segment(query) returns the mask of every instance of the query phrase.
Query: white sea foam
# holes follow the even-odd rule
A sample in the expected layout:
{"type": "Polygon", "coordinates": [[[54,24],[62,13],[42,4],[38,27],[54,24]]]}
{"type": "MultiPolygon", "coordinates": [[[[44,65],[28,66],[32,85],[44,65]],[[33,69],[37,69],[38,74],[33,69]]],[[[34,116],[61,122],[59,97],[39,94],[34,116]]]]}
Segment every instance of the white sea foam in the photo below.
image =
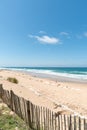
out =
{"type": "MultiPolygon", "coordinates": [[[[29,70],[25,70],[29,72],[38,73],[45,74],[58,76],[71,78],[78,79],[87,79],[87,75],[81,74],[83,75],[79,74],[75,74],[65,73],[54,72],[50,70],[43,70],[31,69],[27,69],[29,70]]],[[[87,72],[86,71],[86,73],[87,73],[87,72]]]]}
{"type": "MultiPolygon", "coordinates": [[[[61,72],[55,72],[51,70],[35,69],[21,68],[0,68],[1,69],[15,70],[20,71],[25,71],[33,73],[38,73],[36,74],[40,73],[38,74],[44,74],[57,76],[66,77],[66,78],[79,79],[86,80],[87,78],[87,72],[82,72],[84,73],[80,72],[83,74],[71,74],[74,72],[70,73],[63,72],[59,73],[61,72]]],[[[77,70],[76,73],[78,72],[77,70]]]]}

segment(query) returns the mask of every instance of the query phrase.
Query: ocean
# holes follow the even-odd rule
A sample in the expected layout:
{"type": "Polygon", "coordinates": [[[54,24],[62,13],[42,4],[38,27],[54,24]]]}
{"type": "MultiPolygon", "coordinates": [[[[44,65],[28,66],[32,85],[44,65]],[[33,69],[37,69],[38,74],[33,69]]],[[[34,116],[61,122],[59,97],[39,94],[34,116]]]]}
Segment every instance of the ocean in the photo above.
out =
{"type": "Polygon", "coordinates": [[[6,67],[2,69],[8,69],[13,70],[22,71],[38,74],[45,74],[53,76],[59,76],[69,78],[76,79],[87,80],[87,67],[6,67]]]}

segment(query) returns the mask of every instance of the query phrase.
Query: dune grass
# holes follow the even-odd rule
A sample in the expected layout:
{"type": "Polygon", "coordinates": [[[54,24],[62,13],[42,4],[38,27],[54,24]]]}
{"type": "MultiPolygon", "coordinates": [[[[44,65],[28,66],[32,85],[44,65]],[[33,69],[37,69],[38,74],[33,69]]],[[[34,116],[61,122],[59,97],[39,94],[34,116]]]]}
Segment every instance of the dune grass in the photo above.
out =
{"type": "Polygon", "coordinates": [[[2,105],[2,103],[0,103],[0,130],[28,130],[28,128],[24,122],[24,121],[21,120],[15,113],[11,114],[11,110],[6,106],[2,105]]]}
{"type": "Polygon", "coordinates": [[[18,80],[16,78],[8,77],[7,79],[8,81],[13,83],[18,84],[18,80]]]}

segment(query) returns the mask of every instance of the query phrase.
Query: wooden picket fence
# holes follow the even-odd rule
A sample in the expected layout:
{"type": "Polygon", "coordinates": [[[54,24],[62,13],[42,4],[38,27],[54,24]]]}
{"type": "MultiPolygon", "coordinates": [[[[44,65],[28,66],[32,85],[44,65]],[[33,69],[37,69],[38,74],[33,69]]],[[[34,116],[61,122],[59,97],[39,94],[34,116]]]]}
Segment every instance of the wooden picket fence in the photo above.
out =
{"type": "Polygon", "coordinates": [[[87,120],[84,118],[78,117],[80,116],[66,115],[60,115],[52,111],[47,108],[38,106],[31,103],[30,101],[18,96],[11,90],[12,91],[4,90],[1,84],[0,86],[0,97],[3,101],[3,102],[7,104],[9,108],[17,114],[20,118],[24,120],[29,127],[30,129],[35,130],[87,130],[87,120]]]}

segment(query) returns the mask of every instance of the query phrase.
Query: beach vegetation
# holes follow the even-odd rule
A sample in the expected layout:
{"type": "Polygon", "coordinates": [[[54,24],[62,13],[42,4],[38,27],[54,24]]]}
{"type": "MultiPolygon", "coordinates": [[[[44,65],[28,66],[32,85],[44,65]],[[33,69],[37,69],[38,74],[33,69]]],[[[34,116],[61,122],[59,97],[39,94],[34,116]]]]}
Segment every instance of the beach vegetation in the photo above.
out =
{"type": "Polygon", "coordinates": [[[0,98],[0,130],[28,130],[28,127],[22,119],[21,119],[13,112],[7,107],[8,106],[3,103],[2,102],[0,98]]]}
{"type": "Polygon", "coordinates": [[[18,84],[18,80],[16,78],[8,77],[7,79],[8,81],[13,83],[18,84]]]}

